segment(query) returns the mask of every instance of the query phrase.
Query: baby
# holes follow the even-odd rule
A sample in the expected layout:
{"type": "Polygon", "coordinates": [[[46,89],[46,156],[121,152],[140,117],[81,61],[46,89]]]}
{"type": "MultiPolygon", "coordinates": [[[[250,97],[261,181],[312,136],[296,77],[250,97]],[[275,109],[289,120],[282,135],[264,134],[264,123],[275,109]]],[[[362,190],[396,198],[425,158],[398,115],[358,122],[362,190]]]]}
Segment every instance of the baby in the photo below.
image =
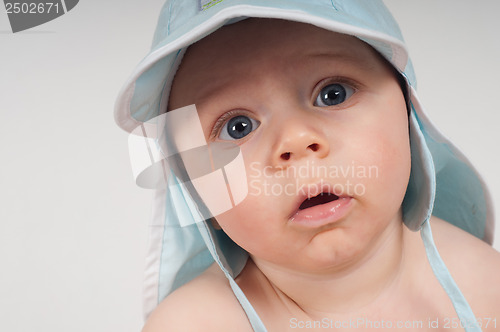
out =
{"type": "MultiPolygon", "coordinates": [[[[413,91],[407,84],[409,67],[381,53],[374,39],[358,38],[346,27],[350,6],[366,6],[373,16],[386,14],[377,0],[369,3],[350,1],[332,1],[332,19],[340,22],[338,30],[322,28],[280,14],[280,9],[268,9],[268,15],[260,15],[243,6],[235,17],[267,17],[239,19],[216,30],[195,22],[211,34],[177,47],[188,49],[174,60],[179,69],[170,70],[164,77],[176,75],[166,86],[159,108],[169,112],[195,104],[206,143],[229,142],[237,145],[243,155],[248,193],[239,204],[197,227],[192,225],[183,228],[204,233],[198,240],[213,256],[209,262],[200,258],[183,260],[168,291],[156,298],[158,305],[146,322],[143,332],[168,331],[269,331],[348,329],[359,330],[401,329],[416,330],[497,330],[500,310],[500,255],[477,236],[488,241],[489,224],[467,230],[467,221],[445,221],[429,214],[432,209],[441,217],[454,216],[464,203],[455,198],[456,191],[447,177],[449,164],[436,158],[441,142],[426,138],[430,130],[413,91]],[[185,273],[196,263],[201,273],[185,273]],[[427,144],[436,161],[426,157],[427,144]]],[[[205,16],[211,11],[237,11],[241,1],[199,1],[197,10],[205,16]]],[[[472,216],[489,215],[484,206],[485,195],[472,208],[472,216]]],[[[297,1],[289,6],[317,6],[311,1],[297,1]]],[[[189,245],[176,243],[177,251],[190,250],[189,245]]],[[[246,1],[264,6],[274,2],[246,1]]],[[[174,200],[166,209],[179,209],[174,200]]],[[[317,17],[318,25],[327,18],[317,17]]]]}

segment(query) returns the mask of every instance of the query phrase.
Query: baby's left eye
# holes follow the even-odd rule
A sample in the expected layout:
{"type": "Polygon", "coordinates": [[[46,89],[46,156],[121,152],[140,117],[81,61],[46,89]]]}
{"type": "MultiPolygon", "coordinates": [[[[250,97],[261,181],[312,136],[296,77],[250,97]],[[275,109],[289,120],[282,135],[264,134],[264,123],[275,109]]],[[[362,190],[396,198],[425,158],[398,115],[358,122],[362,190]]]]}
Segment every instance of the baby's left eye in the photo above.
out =
{"type": "Polygon", "coordinates": [[[346,84],[340,83],[333,83],[335,84],[330,84],[322,88],[314,103],[315,106],[323,107],[339,105],[345,101],[350,97],[351,97],[354,92],[353,88],[346,84]]]}

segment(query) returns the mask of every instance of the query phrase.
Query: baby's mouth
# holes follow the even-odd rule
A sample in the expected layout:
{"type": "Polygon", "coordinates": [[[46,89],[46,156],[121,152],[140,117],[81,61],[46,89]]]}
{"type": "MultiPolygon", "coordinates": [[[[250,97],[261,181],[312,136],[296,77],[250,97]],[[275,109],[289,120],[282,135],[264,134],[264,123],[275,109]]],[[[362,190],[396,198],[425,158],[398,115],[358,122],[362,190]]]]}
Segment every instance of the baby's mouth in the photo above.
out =
{"type": "Polygon", "coordinates": [[[305,199],[301,204],[299,207],[299,210],[302,210],[319,205],[325,204],[339,199],[339,197],[332,193],[324,192],[323,192],[319,194],[319,195],[305,199]]]}
{"type": "Polygon", "coordinates": [[[324,191],[315,196],[306,197],[302,196],[303,201],[298,207],[298,208],[289,219],[290,223],[300,229],[311,229],[320,228],[326,225],[335,223],[343,218],[350,211],[352,198],[348,196],[338,196],[335,194],[328,192],[328,188],[323,188],[324,191]]]}

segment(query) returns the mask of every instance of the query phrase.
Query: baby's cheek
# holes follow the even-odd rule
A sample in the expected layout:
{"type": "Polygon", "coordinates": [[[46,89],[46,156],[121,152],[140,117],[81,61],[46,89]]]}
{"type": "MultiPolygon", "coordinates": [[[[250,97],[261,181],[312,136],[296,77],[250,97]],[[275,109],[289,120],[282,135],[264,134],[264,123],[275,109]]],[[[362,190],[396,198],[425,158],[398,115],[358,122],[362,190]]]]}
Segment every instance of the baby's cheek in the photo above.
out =
{"type": "Polygon", "coordinates": [[[262,210],[257,206],[260,202],[256,196],[248,195],[242,202],[231,209],[218,216],[217,219],[220,225],[227,235],[237,242],[242,239],[249,238],[256,234],[263,231],[263,227],[262,223],[266,216],[262,215],[262,210]]]}
{"type": "Polygon", "coordinates": [[[404,197],[410,174],[411,166],[411,155],[409,145],[404,141],[396,141],[389,136],[379,140],[380,144],[373,155],[373,164],[377,166],[377,176],[371,179],[375,191],[378,192],[387,208],[394,209],[398,209],[404,197]]]}
{"type": "Polygon", "coordinates": [[[355,150],[352,155],[356,169],[355,178],[352,182],[361,183],[366,191],[366,195],[382,196],[386,199],[398,200],[404,193],[408,181],[410,169],[410,152],[408,139],[388,130],[386,126],[368,125],[363,128],[363,135],[359,135],[355,136],[351,143],[355,150]]]}

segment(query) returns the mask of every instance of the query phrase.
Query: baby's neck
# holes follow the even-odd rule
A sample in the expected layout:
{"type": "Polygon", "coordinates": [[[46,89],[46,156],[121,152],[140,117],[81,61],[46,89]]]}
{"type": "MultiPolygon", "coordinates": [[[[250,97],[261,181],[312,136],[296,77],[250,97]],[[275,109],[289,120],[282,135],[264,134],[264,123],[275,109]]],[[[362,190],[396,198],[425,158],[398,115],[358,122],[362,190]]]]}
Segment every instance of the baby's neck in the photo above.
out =
{"type": "Polygon", "coordinates": [[[304,313],[309,317],[318,319],[363,311],[369,311],[389,302],[394,302],[389,300],[408,285],[410,271],[407,254],[411,251],[406,249],[405,234],[409,231],[404,228],[402,222],[393,222],[366,253],[341,269],[333,269],[327,273],[307,273],[278,266],[253,258],[249,268],[255,270],[253,274],[260,274],[260,282],[266,282],[266,286],[260,287],[260,291],[273,291],[290,312],[304,313]]]}

